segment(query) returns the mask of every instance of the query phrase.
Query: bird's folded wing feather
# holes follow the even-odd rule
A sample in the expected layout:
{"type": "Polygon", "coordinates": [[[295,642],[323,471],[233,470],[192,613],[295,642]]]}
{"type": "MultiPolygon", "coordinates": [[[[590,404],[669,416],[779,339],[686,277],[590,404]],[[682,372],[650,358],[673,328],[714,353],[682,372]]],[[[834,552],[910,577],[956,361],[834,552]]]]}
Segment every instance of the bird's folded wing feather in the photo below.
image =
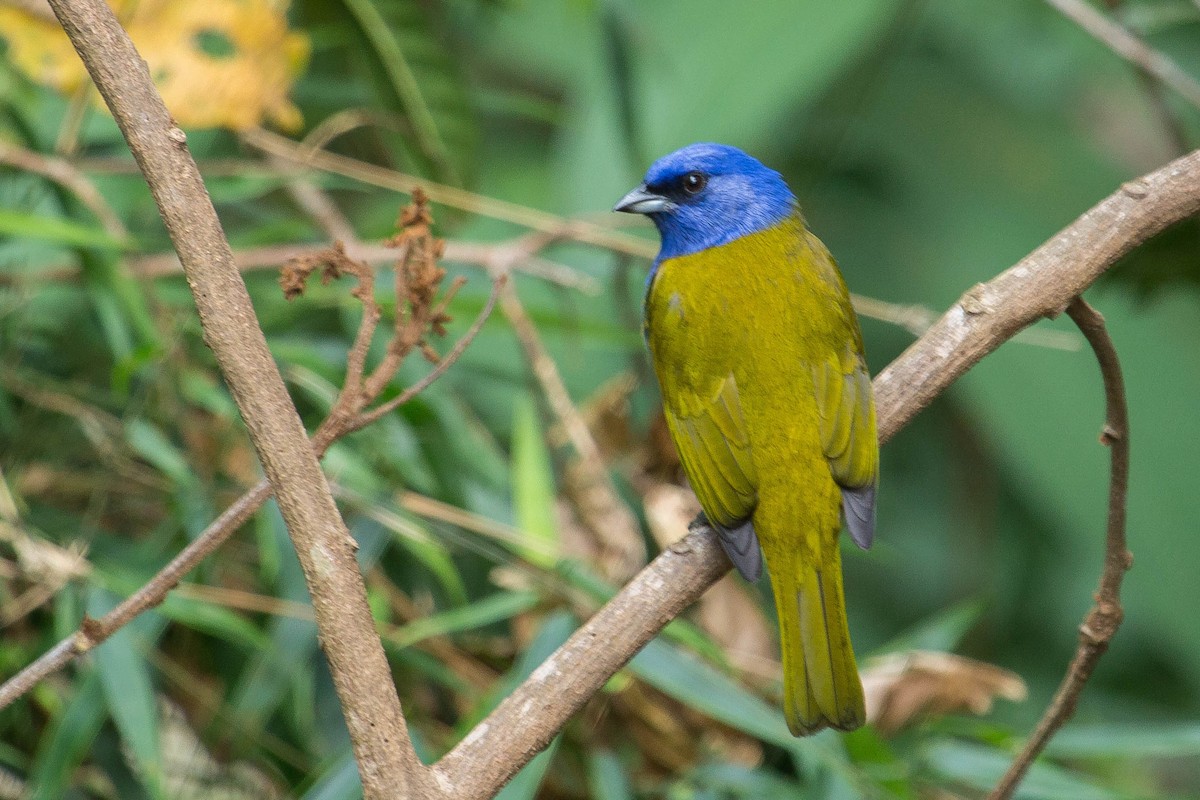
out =
{"type": "Polygon", "coordinates": [[[867,548],[873,538],[875,515],[875,495],[878,476],[878,449],[873,391],[870,377],[860,352],[850,346],[813,367],[814,382],[820,419],[820,432],[823,449],[833,477],[842,489],[844,509],[848,528],[855,542],[867,548]]]}
{"type": "Polygon", "coordinates": [[[671,403],[664,409],[669,427],[694,491],[709,520],[726,529],[732,529],[745,522],[751,515],[757,502],[757,477],[751,457],[749,442],[734,377],[730,375],[718,383],[710,397],[676,398],[682,402],[671,403]]]}

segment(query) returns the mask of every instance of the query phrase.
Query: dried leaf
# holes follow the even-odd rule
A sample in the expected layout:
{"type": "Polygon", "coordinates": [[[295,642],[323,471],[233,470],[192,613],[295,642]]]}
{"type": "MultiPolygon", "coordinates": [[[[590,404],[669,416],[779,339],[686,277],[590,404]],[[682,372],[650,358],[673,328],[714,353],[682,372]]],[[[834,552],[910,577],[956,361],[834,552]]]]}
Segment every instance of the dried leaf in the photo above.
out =
{"type": "Polygon", "coordinates": [[[893,734],[921,716],[968,712],[981,715],[989,712],[996,696],[1019,703],[1027,697],[1027,690],[1023,680],[1013,672],[982,662],[949,653],[922,651],[912,651],[890,655],[873,661],[862,672],[868,719],[883,735],[893,734]]]}
{"type": "MultiPolygon", "coordinates": [[[[287,97],[293,83],[308,61],[310,46],[306,36],[287,30],[286,4],[272,0],[209,0],[203,3],[187,3],[170,0],[108,0],[146,62],[170,113],[181,126],[197,128],[224,127],[241,131],[262,125],[264,118],[289,131],[300,127],[302,120],[298,109],[287,97]]],[[[8,41],[8,59],[31,79],[69,95],[86,85],[87,72],[64,33],[54,21],[11,7],[0,7],[0,37],[8,41]]],[[[94,98],[98,106],[104,107],[99,97],[94,98]]]]}

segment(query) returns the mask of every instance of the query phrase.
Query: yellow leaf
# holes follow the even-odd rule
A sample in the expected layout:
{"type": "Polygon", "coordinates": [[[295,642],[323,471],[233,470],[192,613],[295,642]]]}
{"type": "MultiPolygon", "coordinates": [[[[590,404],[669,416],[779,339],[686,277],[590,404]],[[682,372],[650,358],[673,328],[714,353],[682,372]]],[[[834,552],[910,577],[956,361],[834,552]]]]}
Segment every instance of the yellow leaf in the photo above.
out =
{"type": "MultiPolygon", "coordinates": [[[[170,113],[181,126],[195,128],[223,127],[241,131],[261,125],[264,119],[290,131],[301,126],[300,112],[288,97],[292,84],[307,63],[310,48],[307,36],[287,30],[286,3],[269,0],[209,0],[199,3],[170,0],[108,0],[146,62],[170,113]]],[[[10,7],[0,7],[0,36],[7,41],[10,61],[31,79],[64,93],[73,93],[85,84],[86,72],[67,39],[55,23],[10,7]]]]}

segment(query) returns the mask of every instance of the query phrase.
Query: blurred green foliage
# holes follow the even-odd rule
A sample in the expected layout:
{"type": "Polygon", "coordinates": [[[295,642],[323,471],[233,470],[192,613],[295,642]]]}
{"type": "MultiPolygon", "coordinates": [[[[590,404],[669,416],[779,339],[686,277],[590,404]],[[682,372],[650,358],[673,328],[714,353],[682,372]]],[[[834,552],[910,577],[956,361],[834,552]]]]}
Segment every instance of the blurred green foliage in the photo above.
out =
{"type": "MultiPolygon", "coordinates": [[[[1200,142],[1200,111],[1146,85],[1111,52],[1036,0],[996,4],[878,0],[726,2],[300,0],[290,17],[313,41],[311,64],[292,94],[310,130],[345,111],[371,122],[333,140],[334,151],[555,213],[603,215],[655,157],[693,140],[730,141],[783,170],[856,293],[940,310],[1026,253],[1124,181],[1200,142]]],[[[735,672],[707,636],[689,625],[647,647],[506,791],[505,797],[625,798],[914,797],[973,796],[993,783],[1048,700],[1066,664],[1101,564],[1108,456],[1096,443],[1103,405],[1096,366],[1081,342],[1075,350],[1011,342],[963,379],[884,449],[879,544],[845,557],[851,624],[860,656],[923,643],[1014,669],[1029,682],[1031,698],[983,717],[928,720],[887,741],[870,730],[796,740],[787,735],[770,686],[735,672]]],[[[256,471],[239,420],[201,337],[183,278],[131,280],[122,258],[168,250],[170,244],[110,118],[35,85],[0,57],[0,138],[35,153],[69,153],[131,230],[124,249],[74,196],[40,176],[0,165],[0,605],[5,611],[0,677],[7,677],[149,577],[235,497],[256,471]],[[30,559],[28,541],[87,546],[86,575],[30,559]]],[[[558,539],[552,504],[570,454],[545,440],[552,422],[509,327],[497,316],[445,378],[388,419],[334,447],[326,461],[354,535],[405,707],[425,758],[442,753],[577,626],[580,597],[599,602],[611,590],[579,565],[546,558],[544,544],[558,539]],[[451,524],[415,514],[402,500],[406,489],[473,513],[488,524],[451,524]],[[524,528],[539,547],[481,535],[487,527],[524,528]]],[[[34,797],[355,797],[361,792],[296,561],[278,515],[269,508],[189,579],[189,587],[0,715],[0,787],[25,785],[34,797]]],[[[1200,224],[1191,222],[1141,248],[1088,295],[1108,319],[1129,381],[1133,450],[1129,540],[1137,561],[1125,584],[1126,622],[1085,693],[1080,710],[1018,793],[1025,798],[1200,797],[1200,615],[1191,612],[1200,565],[1196,518],[1200,323],[1200,224]]],[[[631,399],[633,434],[644,439],[656,406],[636,326],[642,267],[595,248],[563,243],[547,254],[601,281],[599,298],[522,277],[517,284],[577,403],[627,369],[643,377],[631,399]]],[[[318,287],[289,305],[266,272],[246,276],[269,340],[310,427],[330,406],[359,311],[345,286],[318,287]]],[[[286,176],[228,132],[188,132],[234,247],[322,241],[322,231],[285,193],[286,176]]],[[[1200,77],[1200,8],[1186,0],[1111,3],[1113,14],[1200,77]]],[[[389,236],[402,197],[336,175],[313,173],[366,240],[389,236]]],[[[461,240],[501,240],[523,231],[480,215],[438,208],[439,233],[461,240]]],[[[864,321],[871,368],[880,370],[912,340],[900,327],[864,321]]],[[[469,282],[451,306],[455,338],[483,304],[488,282],[470,267],[451,267],[469,282]]],[[[614,474],[636,509],[639,500],[619,459],[614,474]]],[[[427,368],[412,358],[396,382],[407,385],[427,368]]]]}

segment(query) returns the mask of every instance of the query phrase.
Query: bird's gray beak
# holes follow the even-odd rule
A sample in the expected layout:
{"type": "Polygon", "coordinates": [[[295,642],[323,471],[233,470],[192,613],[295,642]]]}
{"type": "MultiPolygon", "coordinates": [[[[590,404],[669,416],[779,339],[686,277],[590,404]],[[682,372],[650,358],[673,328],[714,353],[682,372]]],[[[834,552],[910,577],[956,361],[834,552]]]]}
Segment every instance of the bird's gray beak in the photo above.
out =
{"type": "Polygon", "coordinates": [[[627,194],[614,206],[613,211],[620,212],[642,214],[650,214],[669,210],[672,205],[665,197],[652,192],[643,184],[634,189],[627,194]]]}

